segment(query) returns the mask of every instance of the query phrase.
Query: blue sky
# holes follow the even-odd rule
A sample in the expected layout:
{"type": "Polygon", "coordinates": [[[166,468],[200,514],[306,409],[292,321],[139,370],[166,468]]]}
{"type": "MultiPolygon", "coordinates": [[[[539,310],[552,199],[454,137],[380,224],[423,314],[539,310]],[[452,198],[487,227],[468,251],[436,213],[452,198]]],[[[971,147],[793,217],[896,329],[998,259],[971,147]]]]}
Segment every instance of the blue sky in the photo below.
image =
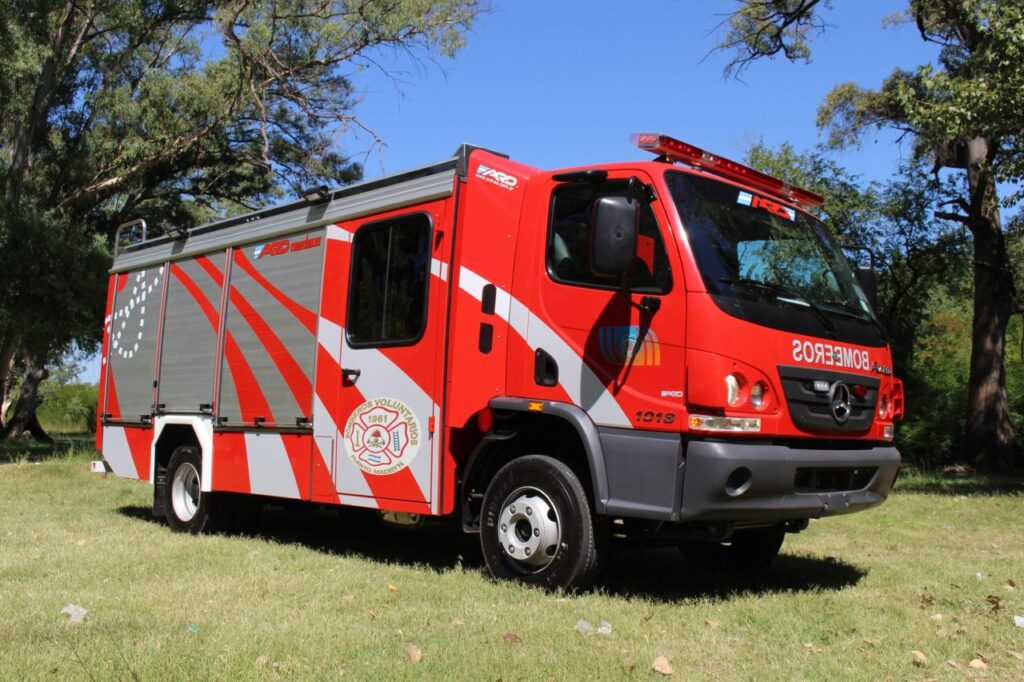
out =
{"type": "MultiPolygon", "coordinates": [[[[883,0],[838,3],[824,16],[831,28],[814,42],[811,64],[792,64],[781,58],[755,63],[737,80],[723,77],[726,54],[711,52],[722,32],[718,27],[735,4],[732,0],[668,0],[617,2],[606,0],[492,0],[492,11],[478,20],[466,46],[454,59],[385,54],[377,59],[393,76],[371,69],[352,76],[363,98],[355,113],[387,146],[369,151],[371,138],[354,130],[338,140],[346,152],[365,160],[365,179],[447,158],[463,141],[490,148],[537,167],[555,168],[647,157],[628,143],[632,132],[664,132],[729,158],[742,159],[747,148],[759,139],[773,146],[789,141],[799,150],[809,149],[822,140],[815,126],[816,109],[830,88],[850,80],[865,87],[877,87],[896,66],[907,68],[935,59],[935,49],[922,43],[913,24],[882,28],[881,19],[904,9],[907,2],[883,0]]],[[[836,160],[866,179],[885,179],[908,152],[888,134],[868,138],[862,148],[835,154],[836,160]]],[[[100,363],[93,358],[80,379],[97,381],[100,363]]]]}
{"type": "MultiPolygon", "coordinates": [[[[645,156],[628,144],[632,131],[665,132],[725,156],[741,158],[749,144],[761,139],[773,146],[788,140],[801,150],[821,141],[814,123],[818,104],[836,83],[848,81],[876,88],[897,64],[908,68],[934,58],[936,52],[922,42],[912,24],[882,29],[881,18],[905,8],[906,2],[875,0],[838,3],[825,17],[833,27],[815,42],[811,65],[794,65],[781,58],[754,64],[744,72],[742,81],[723,78],[726,55],[710,52],[720,34],[718,27],[735,3],[730,0],[699,2],[692,0],[644,2],[496,0],[491,14],[481,18],[463,51],[453,60],[383,60],[401,72],[399,84],[374,71],[355,77],[364,98],[357,113],[388,145],[365,160],[367,178],[442,159],[464,141],[502,151],[521,161],[546,169],[645,156]]],[[[836,155],[850,169],[869,178],[887,177],[902,152],[888,135],[876,142],[868,141],[862,149],[836,155]]],[[[345,146],[352,152],[365,152],[366,136],[345,146]]]]}

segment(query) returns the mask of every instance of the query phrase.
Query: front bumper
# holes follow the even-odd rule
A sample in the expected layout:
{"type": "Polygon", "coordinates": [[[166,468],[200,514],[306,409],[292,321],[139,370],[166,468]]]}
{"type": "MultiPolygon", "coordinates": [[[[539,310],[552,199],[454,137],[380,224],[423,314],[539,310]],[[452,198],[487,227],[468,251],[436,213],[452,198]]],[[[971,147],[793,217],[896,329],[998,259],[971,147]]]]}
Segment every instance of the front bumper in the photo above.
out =
{"type": "Polygon", "coordinates": [[[628,430],[599,428],[607,487],[595,502],[598,512],[610,516],[678,522],[719,521],[756,525],[794,519],[818,518],[863,510],[884,502],[902,464],[898,451],[892,446],[870,446],[846,449],[825,449],[808,442],[804,448],[770,443],[697,440],[682,441],[678,435],[628,430]]]}
{"type": "Polygon", "coordinates": [[[860,511],[879,504],[885,500],[896,478],[901,462],[900,455],[894,447],[875,447],[853,450],[830,450],[790,447],[782,445],[692,441],[687,446],[679,520],[776,521],[803,518],[817,518],[860,511]]]}

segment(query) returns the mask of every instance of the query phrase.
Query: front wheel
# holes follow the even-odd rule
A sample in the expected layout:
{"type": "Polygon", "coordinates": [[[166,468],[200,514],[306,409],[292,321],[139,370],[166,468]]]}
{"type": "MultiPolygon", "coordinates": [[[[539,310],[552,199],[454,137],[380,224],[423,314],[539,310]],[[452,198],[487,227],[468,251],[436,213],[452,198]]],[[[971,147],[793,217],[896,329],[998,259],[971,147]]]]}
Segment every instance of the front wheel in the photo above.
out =
{"type": "Polygon", "coordinates": [[[201,459],[198,449],[189,445],[181,445],[173,452],[168,464],[165,491],[165,513],[170,527],[176,531],[194,533],[217,532],[225,528],[228,514],[222,499],[210,492],[203,492],[201,488],[201,459]]]}
{"type": "Polygon", "coordinates": [[[487,487],[482,504],[481,545],[486,565],[493,576],[500,579],[512,579],[550,589],[574,589],[586,586],[596,579],[600,563],[600,552],[594,520],[585,490],[574,472],[564,463],[547,456],[530,455],[513,460],[500,469],[487,487]]]}

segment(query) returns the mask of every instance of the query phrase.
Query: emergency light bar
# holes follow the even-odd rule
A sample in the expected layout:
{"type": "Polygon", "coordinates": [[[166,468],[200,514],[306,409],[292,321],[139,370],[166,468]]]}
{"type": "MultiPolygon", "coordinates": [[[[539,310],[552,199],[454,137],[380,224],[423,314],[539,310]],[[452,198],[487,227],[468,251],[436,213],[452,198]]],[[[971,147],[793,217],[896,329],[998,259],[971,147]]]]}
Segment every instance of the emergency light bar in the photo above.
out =
{"type": "Polygon", "coordinates": [[[639,133],[632,135],[631,140],[637,147],[659,155],[670,161],[677,161],[698,169],[739,182],[777,197],[797,204],[806,209],[814,208],[822,205],[824,201],[822,196],[807,190],[790,185],[778,179],[729,159],[712,154],[702,149],[663,134],[639,133]]]}

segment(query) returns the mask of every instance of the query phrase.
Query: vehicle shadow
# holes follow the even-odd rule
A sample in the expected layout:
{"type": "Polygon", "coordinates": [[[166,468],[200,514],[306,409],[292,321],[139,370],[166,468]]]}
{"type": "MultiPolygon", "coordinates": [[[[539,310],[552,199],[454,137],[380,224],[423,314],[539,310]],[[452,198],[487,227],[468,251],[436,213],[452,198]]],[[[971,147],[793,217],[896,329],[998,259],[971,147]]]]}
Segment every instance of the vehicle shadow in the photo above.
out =
{"type": "MultiPolygon", "coordinates": [[[[636,549],[613,547],[604,576],[592,591],[615,597],[648,599],[661,602],[676,602],[697,599],[725,600],[741,595],[830,590],[840,590],[857,584],[867,573],[861,568],[830,557],[820,558],[782,554],[769,568],[755,575],[736,574],[702,568],[686,563],[674,547],[636,549]]],[[[253,536],[272,543],[301,545],[318,552],[384,564],[395,564],[423,568],[440,573],[452,570],[478,570],[486,574],[477,536],[464,534],[458,526],[430,525],[417,529],[398,529],[380,524],[372,512],[347,508],[338,510],[287,510],[276,507],[267,507],[253,536]]],[[[153,517],[149,508],[142,506],[123,506],[116,511],[129,518],[164,525],[163,519],[153,517]]]]}
{"type": "Polygon", "coordinates": [[[685,561],[673,546],[640,550],[636,549],[611,554],[600,589],[610,595],[628,598],[638,597],[658,602],[676,602],[696,599],[722,601],[739,596],[778,593],[794,593],[829,590],[836,591],[857,585],[866,575],[865,569],[831,557],[798,556],[787,554],[785,549],[770,566],[760,572],[734,572],[685,561]]]}
{"type": "Polygon", "coordinates": [[[80,451],[91,449],[93,436],[86,434],[53,434],[54,443],[40,443],[26,436],[5,440],[0,440],[0,464],[7,464],[21,461],[30,462],[41,462],[54,459],[63,459],[80,451]]]}

